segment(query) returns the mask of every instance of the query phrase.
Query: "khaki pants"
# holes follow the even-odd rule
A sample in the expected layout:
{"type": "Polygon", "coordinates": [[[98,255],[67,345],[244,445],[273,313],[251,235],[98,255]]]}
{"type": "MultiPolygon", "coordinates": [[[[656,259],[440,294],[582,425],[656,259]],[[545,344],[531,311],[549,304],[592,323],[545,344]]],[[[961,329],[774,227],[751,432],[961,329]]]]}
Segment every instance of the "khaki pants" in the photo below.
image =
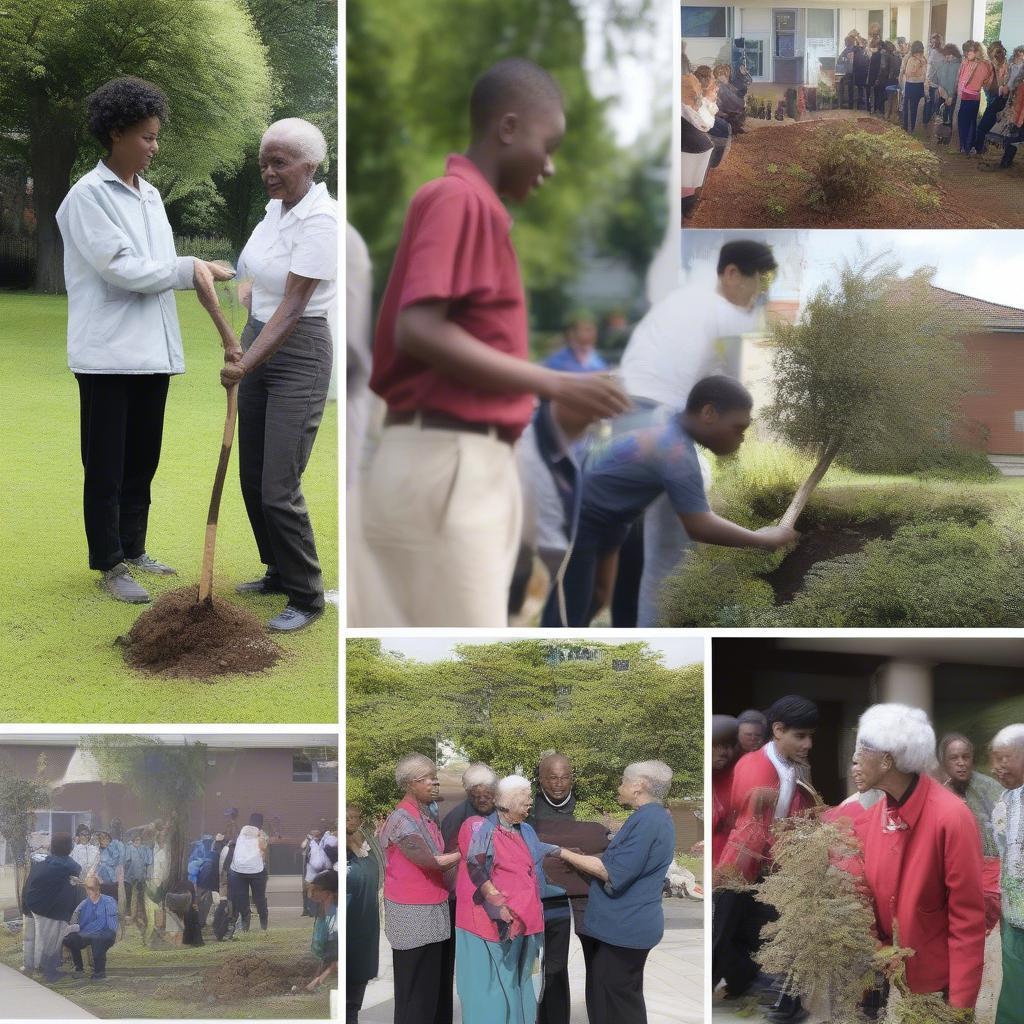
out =
{"type": "Polygon", "coordinates": [[[513,448],[494,436],[402,425],[385,428],[365,486],[362,521],[364,538],[377,572],[383,607],[393,606],[391,613],[374,611],[374,594],[353,581],[360,594],[360,612],[366,626],[395,626],[503,627],[507,625],[509,590],[521,533],[522,505],[513,448]]]}

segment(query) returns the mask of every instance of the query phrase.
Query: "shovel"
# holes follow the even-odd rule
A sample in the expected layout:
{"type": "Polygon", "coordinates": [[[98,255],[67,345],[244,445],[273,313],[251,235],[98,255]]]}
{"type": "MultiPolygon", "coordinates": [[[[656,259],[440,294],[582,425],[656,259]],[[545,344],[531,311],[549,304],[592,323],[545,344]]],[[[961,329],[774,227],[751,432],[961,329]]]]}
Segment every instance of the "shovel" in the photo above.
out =
{"type": "MultiPolygon", "coordinates": [[[[237,397],[238,387],[237,383],[227,389],[227,411],[220,455],[214,481],[208,513],[198,594],[198,602],[212,604],[213,565],[220,503],[233,441],[237,411],[237,397]]],[[[198,291],[198,298],[211,317],[220,335],[225,351],[235,347],[238,342],[220,306],[215,291],[210,296],[198,291]]]]}

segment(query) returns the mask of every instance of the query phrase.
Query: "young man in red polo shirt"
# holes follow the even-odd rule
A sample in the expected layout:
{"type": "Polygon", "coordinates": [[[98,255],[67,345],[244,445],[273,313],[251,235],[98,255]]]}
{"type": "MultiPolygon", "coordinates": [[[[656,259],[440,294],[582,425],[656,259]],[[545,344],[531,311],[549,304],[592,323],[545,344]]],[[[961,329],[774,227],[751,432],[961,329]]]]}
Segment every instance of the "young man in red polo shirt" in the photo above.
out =
{"type": "Polygon", "coordinates": [[[592,419],[625,411],[629,399],[604,375],[561,372],[528,363],[528,325],[525,297],[510,233],[512,221],[499,196],[521,203],[555,171],[552,156],[566,129],[559,87],[545,70],[523,59],[500,61],[476,80],[470,102],[472,141],[465,154],[449,156],[445,176],[423,185],[412,199],[379,313],[370,386],[387,403],[386,425],[367,480],[363,517],[365,536],[401,622],[379,621],[368,607],[368,625],[453,626],[505,626],[508,592],[519,544],[521,503],[513,445],[532,416],[536,396],[556,400],[592,419]]]}

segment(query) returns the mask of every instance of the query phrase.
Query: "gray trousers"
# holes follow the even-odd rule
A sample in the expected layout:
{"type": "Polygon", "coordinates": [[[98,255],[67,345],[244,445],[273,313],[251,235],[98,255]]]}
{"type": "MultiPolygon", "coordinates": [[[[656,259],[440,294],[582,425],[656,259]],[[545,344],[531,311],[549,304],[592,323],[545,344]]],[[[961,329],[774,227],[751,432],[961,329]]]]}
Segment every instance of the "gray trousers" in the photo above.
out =
{"type": "Polygon", "coordinates": [[[643,569],[640,586],[637,619],[637,627],[654,627],[663,625],[660,609],[660,594],[664,582],[682,562],[693,543],[687,535],[667,496],[663,494],[645,511],[643,521],[643,569]]]}
{"type": "MultiPolygon", "coordinates": [[[[307,465],[323,414],[332,369],[333,351],[329,325],[324,317],[301,318],[290,336],[270,359],[243,377],[238,392],[238,435],[241,490],[261,560],[277,576],[290,602],[304,609],[323,609],[323,581],[307,508],[301,489],[301,477],[307,465]]],[[[250,318],[240,341],[246,352],[265,325],[250,318]]]]}

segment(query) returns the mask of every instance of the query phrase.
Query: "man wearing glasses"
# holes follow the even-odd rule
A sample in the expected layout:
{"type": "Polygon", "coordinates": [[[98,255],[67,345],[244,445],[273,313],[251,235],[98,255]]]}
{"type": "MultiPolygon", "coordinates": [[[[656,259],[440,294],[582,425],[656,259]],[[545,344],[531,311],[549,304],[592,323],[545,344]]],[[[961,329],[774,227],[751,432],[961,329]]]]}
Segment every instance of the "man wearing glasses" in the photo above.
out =
{"type": "MultiPolygon", "coordinates": [[[[652,307],[634,330],[623,356],[621,367],[622,380],[635,408],[645,410],[647,423],[664,422],[683,408],[696,381],[715,374],[739,379],[743,337],[762,328],[762,306],[778,266],[769,245],[753,240],[736,240],[721,246],[717,265],[717,286],[710,292],[705,281],[692,280],[652,307]]],[[[643,568],[639,587],[636,621],[614,621],[615,626],[658,626],[658,596],[663,582],[681,562],[690,543],[668,498],[663,496],[647,509],[643,519],[643,568]]],[[[701,458],[705,486],[711,481],[708,465],[701,458]]],[[[620,554],[620,579],[628,577],[622,563],[626,553],[620,554]]],[[[617,595],[616,607],[622,607],[621,595],[617,595]]]]}

